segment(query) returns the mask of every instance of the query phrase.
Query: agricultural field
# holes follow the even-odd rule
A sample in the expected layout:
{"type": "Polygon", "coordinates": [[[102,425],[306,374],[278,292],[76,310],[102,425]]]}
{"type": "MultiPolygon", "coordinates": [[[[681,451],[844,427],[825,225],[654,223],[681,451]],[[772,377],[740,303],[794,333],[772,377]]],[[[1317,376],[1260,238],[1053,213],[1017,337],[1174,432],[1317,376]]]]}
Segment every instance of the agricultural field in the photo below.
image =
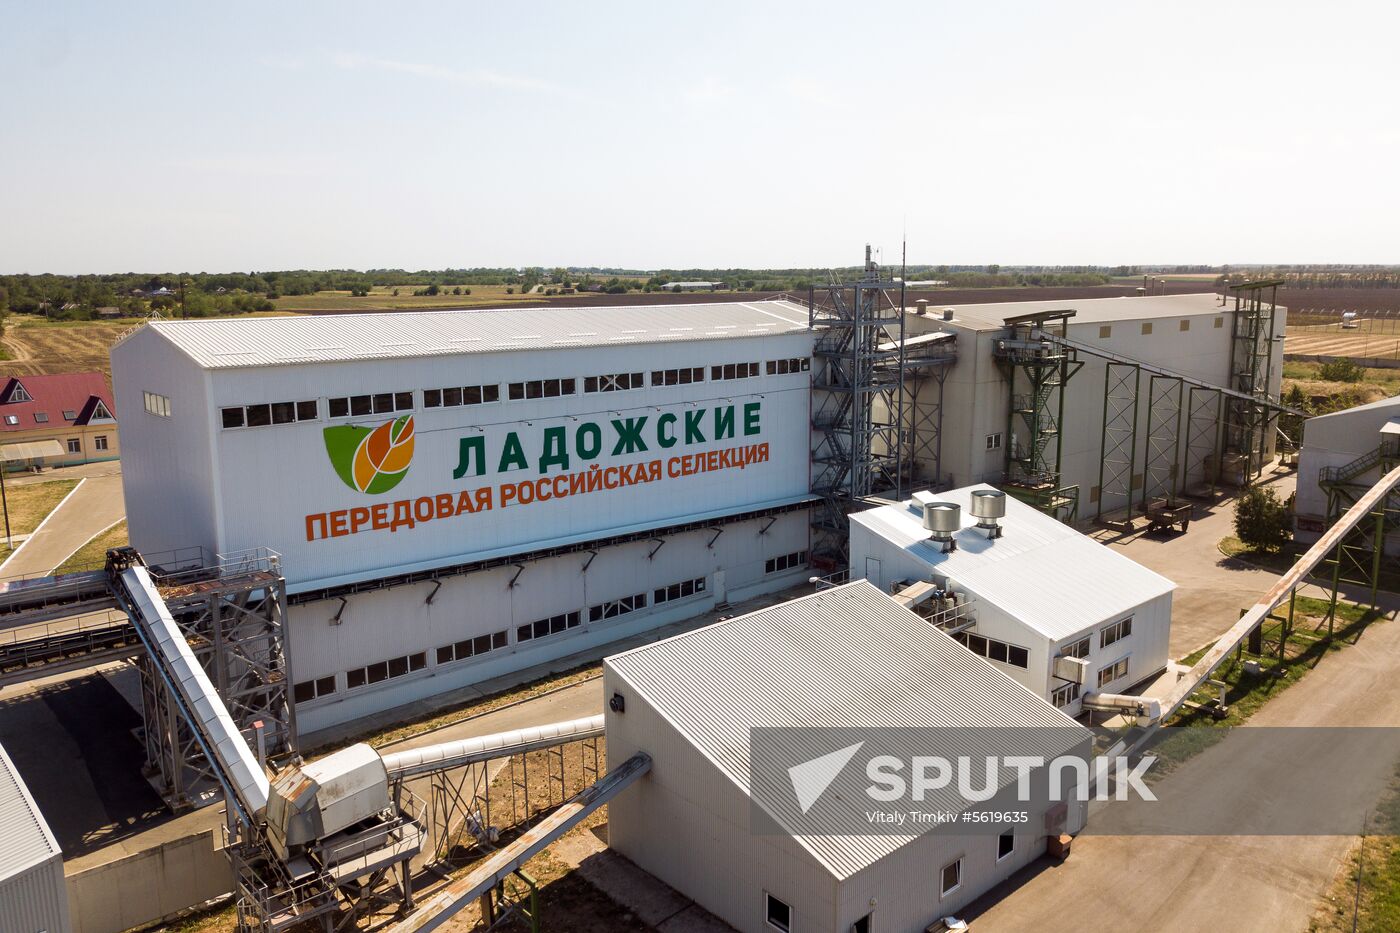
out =
{"type": "Polygon", "coordinates": [[[1381,314],[1357,317],[1355,328],[1343,328],[1339,314],[1325,315],[1314,313],[1295,314],[1290,307],[1284,353],[1314,356],[1342,357],[1360,359],[1400,359],[1400,311],[1392,315],[1381,314]]]}
{"type": "Polygon", "coordinates": [[[524,301],[539,302],[543,296],[536,294],[521,294],[518,289],[502,285],[474,285],[465,287],[470,289],[471,295],[451,295],[451,287],[444,288],[444,293],[433,296],[414,296],[414,292],[423,286],[404,285],[400,286],[374,286],[367,296],[357,297],[346,291],[324,291],[309,295],[285,296],[274,300],[275,307],[282,312],[324,313],[331,312],[372,312],[402,310],[425,310],[470,307],[491,304],[499,305],[524,301]]]}
{"type": "Polygon", "coordinates": [[[1289,308],[1291,316],[1295,314],[1320,313],[1338,315],[1345,311],[1355,311],[1359,313],[1388,311],[1394,314],[1400,314],[1400,288],[1363,288],[1337,287],[1301,288],[1285,286],[1279,289],[1279,302],[1289,308]]]}
{"type": "Polygon", "coordinates": [[[4,372],[18,376],[90,371],[110,372],[109,348],[120,335],[137,324],[136,320],[115,322],[108,321],[94,322],[83,321],[57,322],[23,319],[11,314],[7,322],[2,343],[7,355],[4,372]]]}

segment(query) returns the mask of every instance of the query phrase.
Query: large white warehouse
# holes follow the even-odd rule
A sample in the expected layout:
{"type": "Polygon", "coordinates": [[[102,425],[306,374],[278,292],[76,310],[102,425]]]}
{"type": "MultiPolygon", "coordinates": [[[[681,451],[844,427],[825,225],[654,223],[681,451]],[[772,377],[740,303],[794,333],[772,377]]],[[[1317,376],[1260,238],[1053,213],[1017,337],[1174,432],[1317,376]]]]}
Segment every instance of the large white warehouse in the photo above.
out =
{"type": "Polygon", "coordinates": [[[658,625],[801,581],[809,558],[810,335],[806,309],[784,301],[618,308],[566,308],[155,322],[133,332],[111,350],[116,403],[124,428],[124,479],[131,543],[152,561],[177,548],[199,547],[212,556],[263,547],[280,553],[289,596],[288,637],[299,728],[305,733],[558,658],[658,625]]]}
{"type": "MultiPolygon", "coordinates": [[[[1085,820],[1085,803],[1060,797],[1055,804],[1027,804],[1022,822],[992,825],[978,835],[851,828],[823,834],[764,830],[757,810],[774,813],[760,783],[781,794],[787,762],[767,759],[754,731],[792,726],[807,735],[819,726],[875,741],[888,728],[937,730],[937,747],[920,746],[941,755],[1032,754],[1089,758],[1090,732],[862,580],[814,594],[608,658],[604,667],[608,755],[615,762],[645,751],[653,762],[649,773],[609,803],[609,846],[745,933],[916,933],[952,914],[1047,851],[1047,836],[1078,832],[1085,820]]],[[[961,815],[969,804],[951,791],[937,804],[961,815]]],[[[867,768],[853,765],[847,770],[861,784],[867,768]]],[[[816,739],[809,754],[824,754],[816,739]]]]}
{"type": "MultiPolygon", "coordinates": [[[[1286,308],[1269,308],[1256,318],[1238,313],[1214,293],[963,305],[945,309],[934,306],[906,318],[911,338],[941,332],[955,335],[957,360],[944,377],[937,443],[918,438],[914,447],[920,481],[943,488],[985,482],[1002,485],[1004,473],[1043,459],[1052,461],[1059,450],[1058,486],[1078,502],[1072,506],[1077,520],[1110,515],[1126,507],[1131,494],[1135,510],[1148,497],[1183,493],[1235,468],[1227,454],[1235,438],[1220,423],[1231,418],[1219,395],[1160,374],[1166,371],[1217,387],[1236,388],[1252,381],[1256,393],[1277,400],[1281,381],[1286,308]],[[1016,365],[997,353],[1012,332],[1007,319],[1073,310],[1064,327],[1065,337],[1082,348],[1073,352],[1061,411],[1055,370],[1044,367],[1043,409],[1026,375],[1032,367],[1019,367],[1014,387],[1009,374],[1016,365]]],[[[933,402],[920,399],[907,414],[916,430],[928,431],[926,413],[933,402]]],[[[1273,456],[1273,430],[1260,427],[1266,457],[1273,456]]],[[[919,394],[937,400],[930,389],[919,394]]]]}
{"type": "Polygon", "coordinates": [[[1166,669],[1174,583],[1114,550],[985,484],[931,495],[917,492],[914,499],[858,512],[851,516],[851,571],[888,593],[914,582],[930,582],[957,596],[944,600],[958,641],[1017,681],[1072,716],[1080,714],[1085,692],[1120,693],[1166,669]],[[924,521],[925,508],[945,509],[957,528],[941,540],[934,540],[924,521]],[[992,496],[1006,511],[1001,519],[981,520],[973,514],[974,498],[992,496]]]}
{"type": "MultiPolygon", "coordinates": [[[[1362,493],[1400,460],[1400,397],[1395,397],[1311,418],[1305,421],[1296,490],[1296,539],[1308,543],[1315,541],[1336,516],[1329,514],[1329,498],[1338,513],[1350,507],[1362,493]]],[[[1386,551],[1392,553],[1400,548],[1400,537],[1387,529],[1386,551]]]]}

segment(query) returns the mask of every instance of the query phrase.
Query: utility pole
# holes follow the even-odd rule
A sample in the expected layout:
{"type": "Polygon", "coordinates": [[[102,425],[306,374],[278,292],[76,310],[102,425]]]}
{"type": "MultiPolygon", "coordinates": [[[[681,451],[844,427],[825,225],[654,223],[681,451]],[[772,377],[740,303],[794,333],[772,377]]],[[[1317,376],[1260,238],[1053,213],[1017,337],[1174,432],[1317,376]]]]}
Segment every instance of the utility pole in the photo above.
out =
{"type": "Polygon", "coordinates": [[[13,550],[13,548],[4,479],[6,461],[0,456],[0,506],[3,510],[7,549],[13,550]]]}

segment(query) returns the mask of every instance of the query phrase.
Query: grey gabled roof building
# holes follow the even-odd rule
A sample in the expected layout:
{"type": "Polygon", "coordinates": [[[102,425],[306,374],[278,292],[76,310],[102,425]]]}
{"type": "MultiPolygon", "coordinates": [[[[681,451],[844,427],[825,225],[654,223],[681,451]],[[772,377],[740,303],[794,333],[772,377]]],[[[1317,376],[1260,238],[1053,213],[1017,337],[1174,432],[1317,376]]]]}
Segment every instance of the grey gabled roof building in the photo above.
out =
{"type": "MultiPolygon", "coordinates": [[[[987,840],[889,834],[784,836],[751,832],[750,729],[763,726],[980,727],[1045,727],[1039,749],[1027,749],[1023,732],[1002,746],[994,730],[961,733],[966,746],[941,750],[948,755],[991,753],[1057,755],[1086,750],[1090,733],[1058,710],[862,580],[761,610],[606,659],[605,695],[621,694],[623,711],[607,713],[610,757],[645,751],[653,757],[653,773],[610,805],[610,844],[740,930],[764,930],[763,899],[771,894],[807,917],[800,929],[846,930],[866,913],[872,895],[881,902],[880,930],[918,929],[1008,875],[1013,860],[980,864],[987,840]],[[957,901],[941,901],[936,884],[942,857],[970,859],[957,901]],[[923,884],[910,884],[907,875],[915,863],[924,865],[923,884]]],[[[1013,862],[1024,865],[1043,845],[1043,828],[1038,839],[1027,837],[1013,862]]],[[[951,795],[942,804],[958,808],[962,800],[951,795]]]]}

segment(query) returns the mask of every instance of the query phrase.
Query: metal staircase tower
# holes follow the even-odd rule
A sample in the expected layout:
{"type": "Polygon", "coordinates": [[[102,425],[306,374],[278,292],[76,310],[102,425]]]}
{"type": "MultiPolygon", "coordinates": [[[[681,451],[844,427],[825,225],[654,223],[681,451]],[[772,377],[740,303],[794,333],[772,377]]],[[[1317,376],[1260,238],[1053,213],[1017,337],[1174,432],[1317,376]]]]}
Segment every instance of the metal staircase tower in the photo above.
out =
{"type": "Polygon", "coordinates": [[[996,341],[992,355],[1007,380],[1010,402],[1009,406],[1004,491],[1065,522],[1073,524],[1078,516],[1078,487],[1061,485],[1062,424],[1064,419],[1065,391],[1069,381],[1083,366],[1075,348],[1037,335],[1041,333],[1065,335],[1072,310],[1041,312],[1005,320],[1011,335],[996,341]]]}
{"type": "Polygon", "coordinates": [[[905,290],[902,282],[883,278],[867,243],[863,273],[857,281],[844,285],[834,274],[826,287],[809,290],[809,324],[817,334],[814,352],[812,419],[813,434],[812,491],[823,499],[813,518],[812,563],[828,571],[847,567],[848,559],[848,511],[862,497],[889,490],[903,493],[905,401],[905,290]]]}
{"type": "Polygon", "coordinates": [[[1270,280],[1229,286],[1234,295],[1230,368],[1231,388],[1240,395],[1225,398],[1225,452],[1222,463],[1224,474],[1237,478],[1241,485],[1250,482],[1262,473],[1265,463],[1266,453],[1277,412],[1270,404],[1269,388],[1271,384],[1277,289],[1284,282],[1270,280]]]}

